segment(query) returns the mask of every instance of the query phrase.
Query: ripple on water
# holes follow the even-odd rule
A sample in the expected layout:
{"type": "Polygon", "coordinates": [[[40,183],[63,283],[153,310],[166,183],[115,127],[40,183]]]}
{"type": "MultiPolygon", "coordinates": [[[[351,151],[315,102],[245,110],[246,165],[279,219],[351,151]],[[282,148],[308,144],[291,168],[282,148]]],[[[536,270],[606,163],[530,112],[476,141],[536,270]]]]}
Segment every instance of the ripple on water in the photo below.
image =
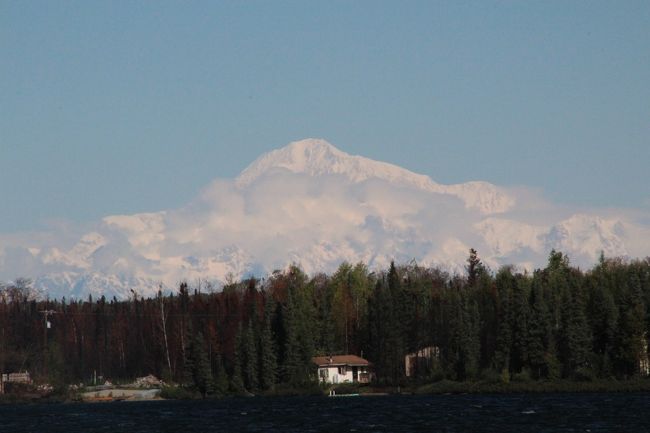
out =
{"type": "Polygon", "coordinates": [[[650,424],[650,396],[645,394],[520,394],[512,395],[393,396],[369,398],[343,399],[316,398],[312,397],[227,399],[219,401],[181,401],[137,402],[117,404],[8,405],[0,406],[0,433],[45,432],[49,433],[124,432],[148,433],[153,432],[301,432],[415,432],[419,431],[452,433],[471,432],[519,433],[529,431],[562,433],[566,432],[589,431],[596,433],[615,431],[644,432],[650,424]]]}

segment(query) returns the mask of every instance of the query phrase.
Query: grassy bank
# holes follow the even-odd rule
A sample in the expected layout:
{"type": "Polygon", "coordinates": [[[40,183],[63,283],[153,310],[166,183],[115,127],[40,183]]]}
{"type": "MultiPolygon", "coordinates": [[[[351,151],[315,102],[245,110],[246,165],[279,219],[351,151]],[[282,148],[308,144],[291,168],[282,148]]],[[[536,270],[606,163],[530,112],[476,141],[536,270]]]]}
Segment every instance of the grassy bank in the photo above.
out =
{"type": "MultiPolygon", "coordinates": [[[[326,386],[314,384],[303,387],[280,385],[273,390],[264,392],[239,394],[233,392],[223,396],[210,395],[206,398],[240,397],[244,396],[253,397],[318,396],[327,396],[332,390],[338,395],[347,394],[374,395],[415,394],[419,395],[434,394],[469,394],[492,393],[540,393],[585,392],[650,392],[650,378],[640,378],[627,380],[605,379],[586,381],[558,380],[554,381],[515,381],[506,383],[490,381],[460,382],[445,380],[428,383],[406,384],[399,387],[348,383],[326,386]]],[[[167,399],[202,399],[201,395],[181,387],[163,387],[161,397],[167,399]]]]}
{"type": "MultiPolygon", "coordinates": [[[[650,392],[650,377],[624,380],[602,379],[587,381],[558,380],[552,381],[490,382],[486,381],[462,382],[443,380],[428,383],[406,384],[399,387],[392,386],[362,385],[349,383],[327,386],[314,384],[302,387],[279,385],[274,390],[256,393],[230,393],[222,396],[210,395],[204,398],[213,399],[239,397],[326,396],[333,390],[338,395],[346,394],[377,395],[413,394],[417,395],[456,394],[521,393],[559,393],[568,392],[572,393],[609,392],[650,392]]],[[[0,395],[0,404],[35,403],[55,403],[81,401],[80,394],[70,393],[53,393],[45,395],[32,391],[0,395]]],[[[176,386],[167,386],[162,388],[160,398],[174,400],[204,399],[200,393],[176,386]]]]}
{"type": "Polygon", "coordinates": [[[268,397],[303,396],[319,396],[325,393],[324,389],[316,383],[312,383],[301,387],[281,384],[276,386],[273,390],[259,391],[252,393],[245,391],[236,392],[232,390],[225,394],[209,394],[204,397],[198,391],[179,386],[162,386],[160,397],[164,399],[190,400],[195,399],[215,399],[231,397],[253,397],[257,396],[268,397]]]}

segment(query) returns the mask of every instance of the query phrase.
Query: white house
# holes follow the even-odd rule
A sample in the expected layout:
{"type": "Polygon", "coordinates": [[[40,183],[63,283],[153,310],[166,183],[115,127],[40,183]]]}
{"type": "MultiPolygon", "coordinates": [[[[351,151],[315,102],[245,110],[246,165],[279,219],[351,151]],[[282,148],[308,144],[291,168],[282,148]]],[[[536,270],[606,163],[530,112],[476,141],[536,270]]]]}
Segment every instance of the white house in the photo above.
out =
{"type": "Polygon", "coordinates": [[[429,346],[412,353],[405,355],[405,374],[407,377],[411,377],[415,375],[419,372],[426,371],[431,368],[432,362],[440,358],[440,349],[436,346],[429,346]]]}
{"type": "Polygon", "coordinates": [[[29,384],[33,383],[29,372],[24,372],[20,373],[7,373],[0,375],[0,394],[4,394],[6,386],[7,383],[12,384],[29,384]]]}
{"type": "Polygon", "coordinates": [[[321,382],[334,384],[347,382],[362,383],[368,383],[371,379],[371,364],[367,360],[355,355],[339,355],[335,356],[323,356],[311,358],[318,368],[318,377],[321,382]]]}

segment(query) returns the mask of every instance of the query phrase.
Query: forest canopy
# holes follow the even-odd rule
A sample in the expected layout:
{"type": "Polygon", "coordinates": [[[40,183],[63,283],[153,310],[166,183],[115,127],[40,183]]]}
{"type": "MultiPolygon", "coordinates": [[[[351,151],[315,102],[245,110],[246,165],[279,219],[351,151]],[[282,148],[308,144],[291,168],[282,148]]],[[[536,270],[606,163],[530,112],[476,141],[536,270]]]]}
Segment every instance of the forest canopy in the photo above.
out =
{"type": "Polygon", "coordinates": [[[553,250],[545,268],[529,273],[505,266],[494,272],[484,266],[475,250],[470,251],[463,275],[452,275],[439,268],[391,263],[391,268],[372,273],[364,264],[342,263],[334,273],[308,276],[296,264],[262,279],[251,278],[229,282],[219,291],[208,291],[182,282],[176,292],[147,299],[138,296],[135,287],[131,299],[43,300],[33,289],[29,280],[23,279],[0,286],[0,370],[4,372],[30,370],[32,376],[51,383],[86,383],[96,375],[116,382],[150,374],[196,389],[204,395],[221,395],[232,392],[272,390],[281,383],[297,387],[317,381],[311,359],[315,355],[356,354],[372,362],[378,384],[397,384],[405,382],[404,355],[433,345],[439,355],[416,368],[415,380],[474,380],[496,375],[504,380],[522,375],[533,380],[559,379],[626,378],[648,373],[647,339],[650,322],[650,258],[631,261],[604,257],[587,272],[571,266],[567,256],[553,250]]]}

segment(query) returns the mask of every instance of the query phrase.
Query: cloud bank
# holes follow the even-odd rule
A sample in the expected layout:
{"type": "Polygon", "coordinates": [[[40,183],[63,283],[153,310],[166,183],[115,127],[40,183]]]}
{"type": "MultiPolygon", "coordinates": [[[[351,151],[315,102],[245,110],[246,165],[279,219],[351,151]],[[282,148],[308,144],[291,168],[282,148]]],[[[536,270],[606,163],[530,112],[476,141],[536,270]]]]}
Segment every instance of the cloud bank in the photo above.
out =
{"type": "Polygon", "coordinates": [[[539,194],[525,188],[504,189],[481,181],[455,185],[440,185],[428,178],[389,164],[346,154],[324,141],[311,139],[296,142],[260,157],[235,179],[216,179],[186,205],[178,209],[131,215],[113,215],[83,227],[67,227],[42,233],[0,235],[0,279],[8,280],[21,276],[33,277],[37,286],[53,296],[82,297],[88,294],[124,297],[133,289],[150,296],[161,285],[170,289],[183,280],[222,282],[228,277],[261,276],[296,262],[308,273],[333,271],[342,261],[367,263],[371,268],[385,267],[392,260],[442,266],[461,273],[470,246],[477,249],[484,262],[494,269],[506,263],[528,269],[543,266],[551,248],[568,253],[573,263],[585,267],[593,265],[602,250],[608,256],[639,257],[649,255],[650,217],[641,211],[572,209],[547,203],[539,194]]]}

